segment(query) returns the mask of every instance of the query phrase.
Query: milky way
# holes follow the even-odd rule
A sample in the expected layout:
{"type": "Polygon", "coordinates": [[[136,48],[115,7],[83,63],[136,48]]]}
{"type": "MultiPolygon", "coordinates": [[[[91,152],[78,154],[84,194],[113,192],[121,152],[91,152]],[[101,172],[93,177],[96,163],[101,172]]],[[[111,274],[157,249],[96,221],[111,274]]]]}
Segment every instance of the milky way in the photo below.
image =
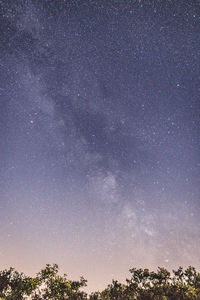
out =
{"type": "Polygon", "coordinates": [[[124,280],[130,267],[148,267],[152,269],[161,266],[169,268],[192,265],[199,267],[200,231],[199,114],[199,60],[200,33],[199,20],[200,2],[191,0],[157,1],[144,0],[78,1],[17,0],[13,1],[0,1],[0,70],[0,191],[0,268],[12,266],[27,273],[35,273],[47,263],[56,263],[71,276],[77,278],[82,274],[88,279],[90,289],[103,288],[113,277],[124,280]]]}

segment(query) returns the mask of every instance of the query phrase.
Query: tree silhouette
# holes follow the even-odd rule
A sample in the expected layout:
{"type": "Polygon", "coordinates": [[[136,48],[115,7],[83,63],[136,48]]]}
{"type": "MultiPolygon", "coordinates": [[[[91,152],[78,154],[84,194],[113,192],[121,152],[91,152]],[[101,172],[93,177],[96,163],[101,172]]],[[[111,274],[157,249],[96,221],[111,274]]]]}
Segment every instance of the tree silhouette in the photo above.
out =
{"type": "Polygon", "coordinates": [[[57,264],[51,265],[47,264],[45,268],[40,271],[35,277],[29,277],[11,268],[7,270],[0,271],[0,300],[20,300],[24,299],[41,300],[45,299],[52,300],[63,300],[67,299],[74,300],[84,299],[97,300],[173,300],[200,300],[200,273],[197,272],[195,268],[190,266],[184,271],[182,267],[172,271],[172,274],[164,268],[158,268],[157,272],[151,271],[148,269],[139,269],[133,268],[129,270],[131,275],[130,279],[126,279],[125,285],[115,280],[114,280],[102,292],[97,291],[88,295],[82,290],[86,285],[87,281],[82,276],[79,281],[68,280],[66,273],[62,276],[58,274],[59,269],[57,264]]]}

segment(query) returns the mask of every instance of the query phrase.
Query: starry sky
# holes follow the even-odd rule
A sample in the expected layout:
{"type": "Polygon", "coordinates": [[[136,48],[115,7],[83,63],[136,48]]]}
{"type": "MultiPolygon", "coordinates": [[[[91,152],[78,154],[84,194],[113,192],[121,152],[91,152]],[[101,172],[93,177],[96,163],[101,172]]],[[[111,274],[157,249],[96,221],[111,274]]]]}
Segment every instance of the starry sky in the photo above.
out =
{"type": "Polygon", "coordinates": [[[130,267],[146,267],[153,269],[162,266],[171,269],[180,265],[184,266],[192,265],[199,268],[200,230],[200,172],[199,133],[200,51],[199,0],[109,0],[50,0],[0,0],[0,226],[0,269],[13,267],[28,274],[34,274],[48,263],[58,263],[60,269],[74,279],[78,279],[82,274],[88,280],[89,290],[103,289],[113,278],[124,281],[130,267]]]}

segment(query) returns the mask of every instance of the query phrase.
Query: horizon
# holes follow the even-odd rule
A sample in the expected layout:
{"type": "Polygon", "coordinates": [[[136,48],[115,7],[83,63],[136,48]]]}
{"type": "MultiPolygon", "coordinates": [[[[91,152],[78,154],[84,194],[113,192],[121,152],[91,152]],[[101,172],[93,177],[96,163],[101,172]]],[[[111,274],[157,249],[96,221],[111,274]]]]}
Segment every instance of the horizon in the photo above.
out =
{"type": "MultiPolygon", "coordinates": [[[[79,289],[87,294],[87,296],[91,295],[96,292],[102,293],[105,289],[109,288],[109,286],[113,284],[113,281],[117,281],[120,284],[125,285],[129,285],[128,281],[132,278],[138,285],[138,283],[132,275],[132,270],[135,269],[137,275],[137,271],[141,271],[142,273],[148,275],[152,273],[157,274],[160,272],[164,271],[163,275],[168,282],[172,284],[176,277],[175,284],[176,285],[178,280],[180,285],[183,279],[184,287],[192,285],[187,283],[188,275],[187,271],[191,268],[192,273],[196,275],[196,287],[194,283],[195,281],[194,276],[192,284],[194,288],[196,294],[198,295],[198,290],[199,290],[198,286],[199,278],[200,272],[199,274],[200,269],[198,269],[193,266],[188,266],[184,268],[180,266],[174,269],[167,269],[163,267],[157,267],[156,269],[140,268],[136,268],[132,267],[129,271],[129,276],[127,276],[122,280],[116,279],[118,278],[113,278],[103,286],[100,289],[92,290],[91,289],[88,281],[82,273],[78,278],[73,278],[65,272],[61,272],[59,266],[56,264],[47,264],[36,273],[34,274],[26,274],[23,272],[15,269],[15,268],[11,267],[13,273],[16,272],[20,275],[25,275],[24,278],[27,276],[31,276],[31,278],[41,277],[41,271],[44,271],[48,266],[52,269],[57,269],[53,276],[54,280],[60,277],[67,281],[76,281],[80,282],[82,278],[85,283],[79,289]],[[180,269],[184,270],[183,271],[184,279],[180,276],[181,272],[176,272],[180,269]],[[166,270],[168,274],[169,272],[169,277],[166,277],[166,270]]],[[[142,284],[144,289],[144,283],[141,278],[138,277],[142,284]]],[[[153,283],[152,277],[149,277],[150,281],[153,283]]],[[[147,280],[146,275],[142,278],[147,280]]],[[[4,271],[10,270],[9,268],[4,270],[4,271]]],[[[9,277],[9,280],[13,277],[9,277]]],[[[41,284],[44,285],[45,286],[44,282],[41,284]]],[[[3,292],[5,293],[6,288],[3,292]]],[[[23,288],[19,288],[19,290],[21,289],[23,288]]],[[[60,288],[63,289],[63,287],[60,288]]],[[[5,280],[4,283],[5,285],[5,280]]]]}

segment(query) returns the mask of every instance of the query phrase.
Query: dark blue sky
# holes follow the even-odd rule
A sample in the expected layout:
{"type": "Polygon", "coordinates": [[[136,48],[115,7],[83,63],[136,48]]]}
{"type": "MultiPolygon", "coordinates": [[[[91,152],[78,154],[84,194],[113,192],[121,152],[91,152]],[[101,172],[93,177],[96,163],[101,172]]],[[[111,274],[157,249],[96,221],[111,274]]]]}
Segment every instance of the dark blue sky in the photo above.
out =
{"type": "Polygon", "coordinates": [[[0,185],[1,191],[0,202],[1,242],[0,265],[1,269],[11,265],[29,273],[35,272],[46,263],[57,262],[64,271],[73,276],[86,275],[91,289],[101,288],[114,277],[124,279],[129,268],[134,266],[155,268],[159,265],[174,269],[178,265],[198,265],[200,241],[199,222],[200,211],[199,170],[200,166],[199,143],[199,55],[200,37],[199,22],[200,1],[151,1],[147,0],[123,1],[114,0],[108,1],[43,1],[19,0],[15,1],[0,1],[0,77],[0,185]]]}

